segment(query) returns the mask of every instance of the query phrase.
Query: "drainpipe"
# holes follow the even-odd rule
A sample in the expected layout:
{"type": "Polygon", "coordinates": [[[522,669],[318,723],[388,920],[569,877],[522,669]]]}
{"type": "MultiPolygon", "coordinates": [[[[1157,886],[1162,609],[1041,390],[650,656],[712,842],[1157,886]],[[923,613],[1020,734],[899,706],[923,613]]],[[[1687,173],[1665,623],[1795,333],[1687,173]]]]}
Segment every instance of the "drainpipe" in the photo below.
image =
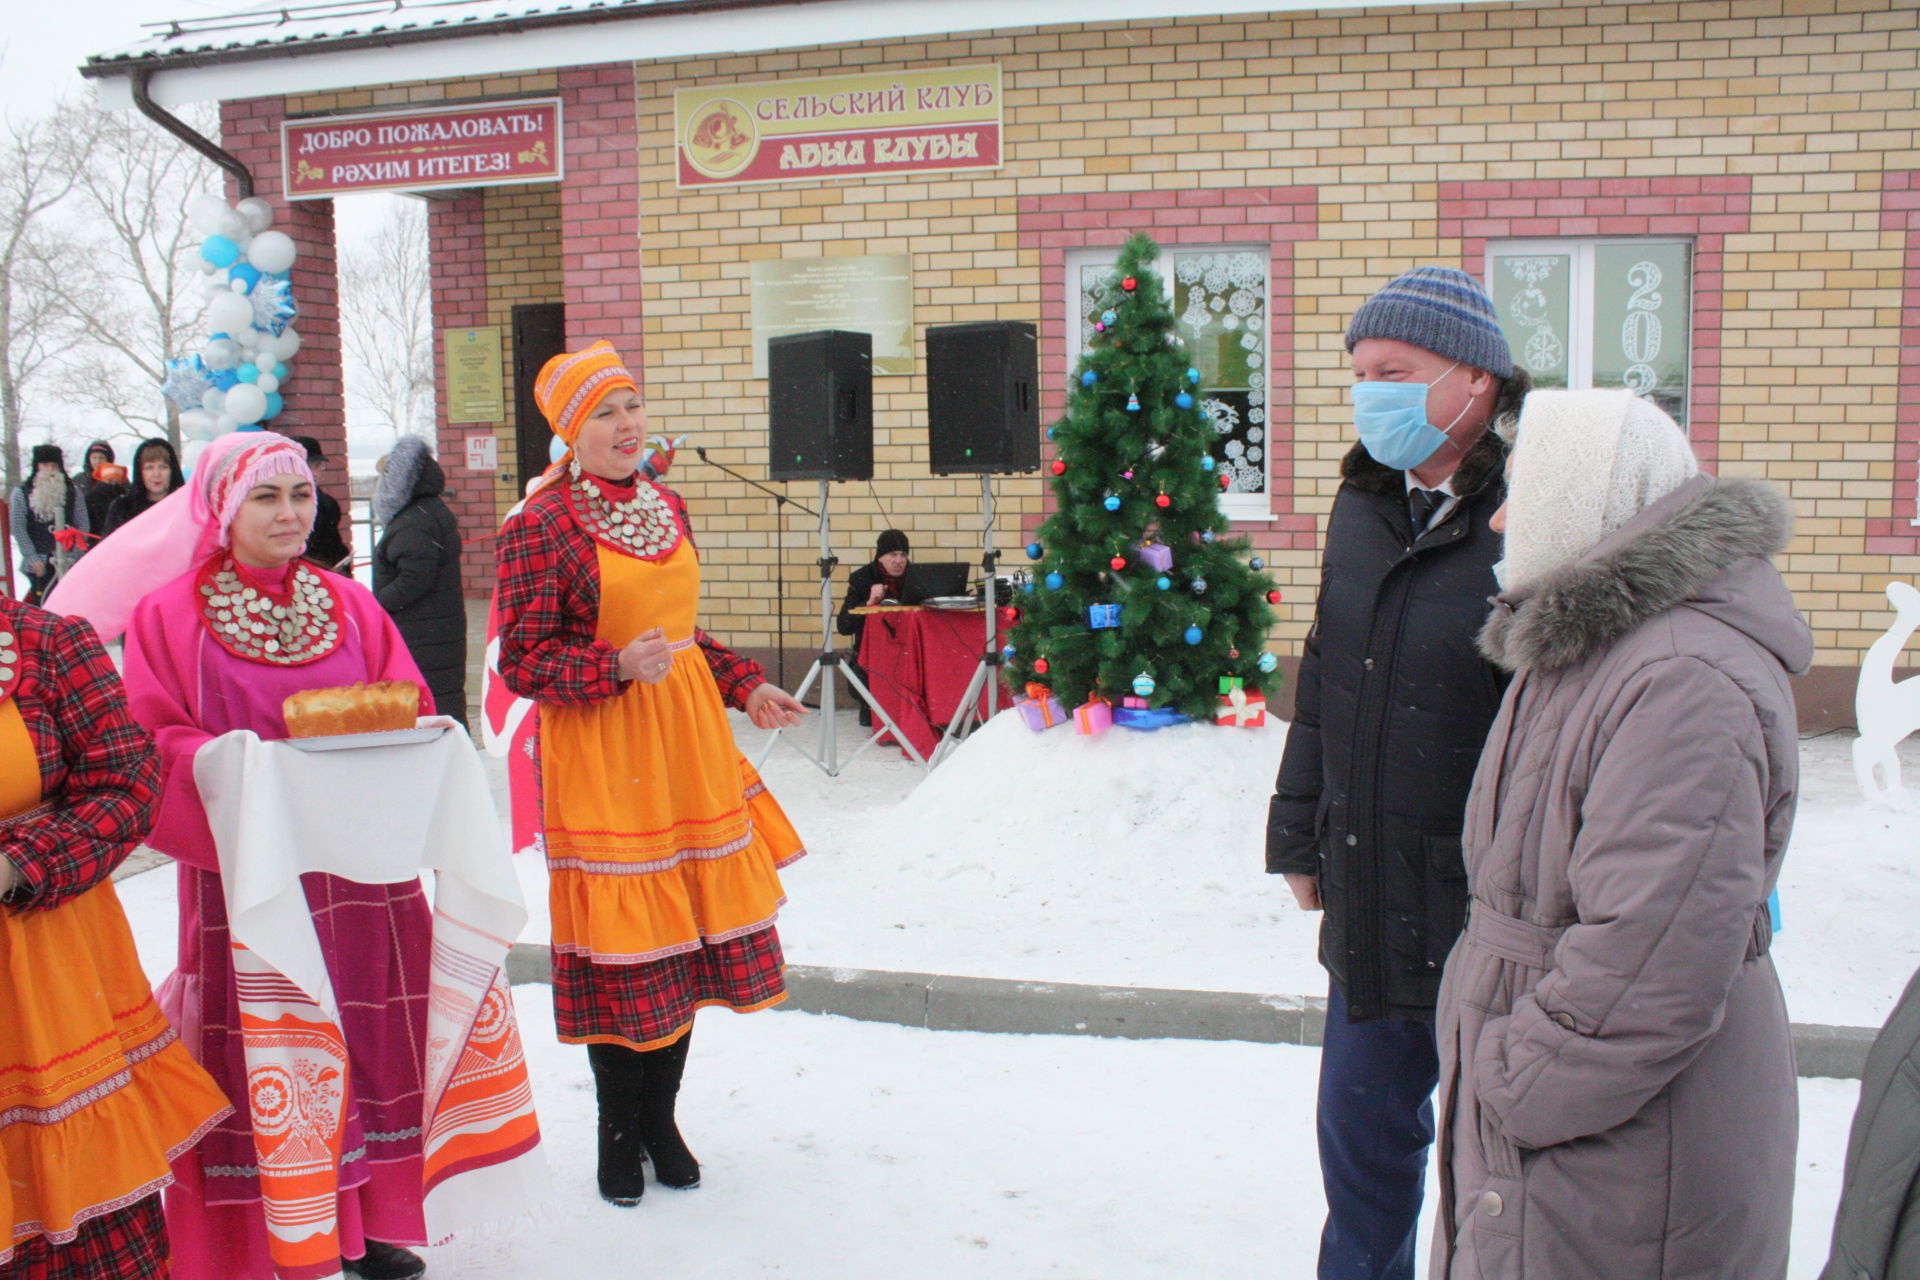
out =
{"type": "Polygon", "coordinates": [[[152,71],[146,67],[133,71],[131,78],[132,101],[138,110],[168,132],[208,158],[235,178],[240,198],[250,197],[255,189],[251,173],[243,162],[158,105],[148,94],[148,82],[152,71]]]}

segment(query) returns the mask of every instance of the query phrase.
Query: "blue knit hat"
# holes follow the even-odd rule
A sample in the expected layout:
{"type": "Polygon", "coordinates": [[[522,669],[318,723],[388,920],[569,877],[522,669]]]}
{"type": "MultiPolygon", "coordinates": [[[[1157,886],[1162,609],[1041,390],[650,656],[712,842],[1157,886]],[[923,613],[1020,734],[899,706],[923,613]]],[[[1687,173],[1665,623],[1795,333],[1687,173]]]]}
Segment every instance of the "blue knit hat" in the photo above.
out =
{"type": "Polygon", "coordinates": [[[1504,381],[1512,376],[1512,356],[1490,295],[1471,275],[1451,267],[1419,266],[1387,283],[1354,313],[1344,340],[1349,353],[1362,339],[1381,338],[1404,342],[1488,373],[1504,381]]]}

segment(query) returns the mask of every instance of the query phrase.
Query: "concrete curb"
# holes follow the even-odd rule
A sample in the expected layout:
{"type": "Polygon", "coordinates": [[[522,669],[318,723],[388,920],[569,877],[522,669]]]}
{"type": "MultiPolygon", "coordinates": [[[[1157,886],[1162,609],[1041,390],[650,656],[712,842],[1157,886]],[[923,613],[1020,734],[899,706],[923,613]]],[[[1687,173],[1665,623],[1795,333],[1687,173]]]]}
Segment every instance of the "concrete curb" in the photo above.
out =
{"type": "MultiPolygon", "coordinates": [[[[1149,988],[1124,988],[789,964],[786,975],[790,998],[777,1008],[944,1031],[1227,1040],[1319,1046],[1324,1033],[1325,999],[1317,997],[1149,988]]],[[[1798,1075],[1858,1079],[1878,1029],[1795,1023],[1792,1028],[1798,1075]]],[[[514,947],[507,963],[510,982],[550,983],[550,952],[544,945],[521,943],[514,947]]]]}

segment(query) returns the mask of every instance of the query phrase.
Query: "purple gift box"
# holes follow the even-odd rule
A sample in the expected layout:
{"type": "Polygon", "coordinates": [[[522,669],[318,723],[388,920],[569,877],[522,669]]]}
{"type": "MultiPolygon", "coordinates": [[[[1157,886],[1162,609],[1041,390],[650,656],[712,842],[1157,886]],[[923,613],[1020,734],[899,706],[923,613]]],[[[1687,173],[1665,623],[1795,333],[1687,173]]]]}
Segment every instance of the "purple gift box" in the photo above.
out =
{"type": "Polygon", "coordinates": [[[1171,571],[1173,563],[1173,555],[1170,547],[1162,543],[1146,543],[1137,548],[1138,558],[1157,572],[1164,573],[1171,571]]]}

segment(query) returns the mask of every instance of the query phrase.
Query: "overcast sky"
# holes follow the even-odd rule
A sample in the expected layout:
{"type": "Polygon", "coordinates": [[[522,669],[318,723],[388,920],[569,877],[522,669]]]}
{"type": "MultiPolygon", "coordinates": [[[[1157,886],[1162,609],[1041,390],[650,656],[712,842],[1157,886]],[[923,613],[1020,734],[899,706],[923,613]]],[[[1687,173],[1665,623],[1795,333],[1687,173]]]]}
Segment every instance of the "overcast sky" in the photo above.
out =
{"type": "Polygon", "coordinates": [[[9,111],[41,111],[63,92],[81,92],[85,83],[75,69],[88,56],[128,46],[144,36],[140,23],[221,12],[242,6],[200,0],[65,0],[61,3],[14,3],[0,38],[5,60],[0,65],[0,103],[9,111]]]}

